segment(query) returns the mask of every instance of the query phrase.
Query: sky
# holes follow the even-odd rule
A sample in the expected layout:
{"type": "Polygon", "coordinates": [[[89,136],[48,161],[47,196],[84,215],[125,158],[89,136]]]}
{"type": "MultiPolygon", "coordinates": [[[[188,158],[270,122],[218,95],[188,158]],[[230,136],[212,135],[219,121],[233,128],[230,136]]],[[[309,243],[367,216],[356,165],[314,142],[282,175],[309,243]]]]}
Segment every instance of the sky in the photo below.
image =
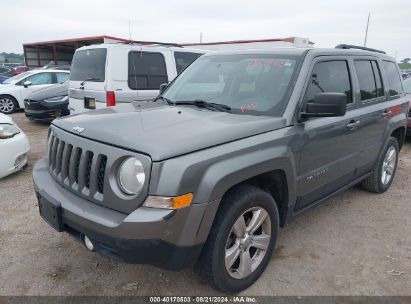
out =
{"type": "Polygon", "coordinates": [[[322,0],[291,1],[283,0],[167,0],[118,0],[114,1],[60,0],[15,0],[11,1],[0,0],[1,17],[0,26],[0,51],[22,53],[22,43],[100,35],[109,35],[129,39],[131,31],[131,39],[182,43],[199,42],[201,32],[204,42],[291,37],[295,36],[308,38],[315,43],[315,47],[333,47],[341,43],[363,45],[368,13],[371,13],[367,43],[368,47],[381,49],[400,60],[406,57],[411,57],[411,0],[322,0]]]}

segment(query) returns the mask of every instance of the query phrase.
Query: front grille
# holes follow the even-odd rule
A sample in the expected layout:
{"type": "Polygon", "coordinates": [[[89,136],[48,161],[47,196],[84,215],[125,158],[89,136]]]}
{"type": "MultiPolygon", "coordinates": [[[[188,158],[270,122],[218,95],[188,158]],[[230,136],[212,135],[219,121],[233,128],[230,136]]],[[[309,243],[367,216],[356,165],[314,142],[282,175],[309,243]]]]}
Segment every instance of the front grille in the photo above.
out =
{"type": "Polygon", "coordinates": [[[100,193],[104,194],[104,181],[105,173],[107,162],[107,158],[106,156],[102,156],[100,160],[100,162],[98,168],[98,169],[97,188],[100,193]]]}
{"type": "Polygon", "coordinates": [[[70,187],[70,189],[78,192],[93,199],[102,200],[104,192],[105,177],[107,162],[107,156],[96,151],[91,151],[82,147],[77,146],[73,143],[68,143],[52,134],[50,136],[48,146],[49,144],[49,170],[53,177],[60,183],[65,186],[70,187]]]}
{"type": "Polygon", "coordinates": [[[85,185],[88,190],[90,187],[90,182],[91,170],[92,162],[94,154],[94,153],[89,151],[87,152],[86,161],[85,178],[85,185]]]}

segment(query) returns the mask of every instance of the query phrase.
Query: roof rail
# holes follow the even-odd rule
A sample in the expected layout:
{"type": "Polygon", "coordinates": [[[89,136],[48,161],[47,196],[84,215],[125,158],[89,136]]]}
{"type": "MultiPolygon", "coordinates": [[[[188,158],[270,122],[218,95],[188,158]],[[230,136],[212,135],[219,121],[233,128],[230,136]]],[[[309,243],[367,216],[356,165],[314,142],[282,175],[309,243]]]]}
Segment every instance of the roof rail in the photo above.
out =
{"type": "Polygon", "coordinates": [[[375,52],[383,54],[386,54],[386,52],[379,50],[371,48],[364,47],[360,46],[344,44],[340,44],[335,47],[337,49],[356,49],[368,51],[375,52]]]}
{"type": "Polygon", "coordinates": [[[117,42],[115,43],[126,44],[135,45],[133,44],[146,45],[148,46],[153,45],[165,46],[174,47],[179,47],[183,48],[183,46],[179,44],[175,43],[160,42],[150,41],[144,41],[132,40],[128,40],[130,41],[122,42],[117,42]]]}

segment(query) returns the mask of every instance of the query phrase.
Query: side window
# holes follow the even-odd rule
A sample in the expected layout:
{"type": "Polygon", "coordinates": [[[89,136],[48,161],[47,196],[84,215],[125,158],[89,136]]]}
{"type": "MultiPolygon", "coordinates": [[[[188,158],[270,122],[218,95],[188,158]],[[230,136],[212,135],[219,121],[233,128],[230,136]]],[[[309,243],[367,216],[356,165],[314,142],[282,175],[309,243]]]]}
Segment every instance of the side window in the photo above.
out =
{"type": "Polygon", "coordinates": [[[382,82],[381,71],[379,67],[379,64],[375,61],[371,61],[372,67],[373,67],[374,75],[376,83],[377,91],[377,95],[378,97],[383,96],[385,95],[383,86],[382,82]]]}
{"type": "Polygon", "coordinates": [[[128,61],[129,65],[128,72],[128,83],[130,88],[136,90],[158,90],[161,84],[169,82],[168,80],[165,62],[163,55],[159,53],[137,52],[130,52],[128,61]]]}
{"type": "Polygon", "coordinates": [[[22,82],[29,81],[33,84],[31,85],[39,85],[52,84],[52,74],[47,72],[45,73],[41,73],[35,74],[27,78],[22,82]]]}
{"type": "Polygon", "coordinates": [[[69,73],[56,73],[56,77],[57,83],[60,83],[61,84],[68,80],[70,75],[69,73]]]}
{"type": "Polygon", "coordinates": [[[361,99],[362,101],[371,99],[379,97],[384,95],[381,80],[381,78],[378,67],[375,61],[365,60],[355,60],[354,63],[355,68],[360,88],[361,99]]]}
{"type": "Polygon", "coordinates": [[[352,91],[349,74],[347,61],[342,60],[334,61],[328,61],[320,62],[316,63],[313,69],[311,76],[310,82],[304,99],[308,102],[313,102],[316,95],[323,92],[343,93],[347,95],[347,103],[353,103],[352,95],[352,91]]]}
{"type": "Polygon", "coordinates": [[[188,66],[199,57],[203,54],[199,53],[181,52],[180,52],[174,52],[174,54],[176,65],[177,74],[181,73],[184,69],[188,66]]]}
{"type": "Polygon", "coordinates": [[[389,61],[383,61],[383,65],[387,79],[388,83],[389,94],[390,96],[394,96],[402,94],[403,92],[400,75],[398,71],[397,64],[393,62],[389,61]]]}

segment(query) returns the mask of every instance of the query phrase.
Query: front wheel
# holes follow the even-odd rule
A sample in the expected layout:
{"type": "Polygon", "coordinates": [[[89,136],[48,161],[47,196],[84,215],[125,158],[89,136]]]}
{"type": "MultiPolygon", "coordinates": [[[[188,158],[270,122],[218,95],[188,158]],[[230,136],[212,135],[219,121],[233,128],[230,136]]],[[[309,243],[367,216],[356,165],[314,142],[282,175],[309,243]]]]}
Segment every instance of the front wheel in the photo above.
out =
{"type": "Polygon", "coordinates": [[[2,95],[4,96],[0,96],[0,113],[9,114],[13,113],[17,108],[17,102],[13,97],[2,95]]]}
{"type": "Polygon", "coordinates": [[[238,292],[252,285],[262,274],[269,262],[276,242],[279,224],[279,216],[275,201],[267,192],[255,187],[245,185],[237,188],[226,195],[217,214],[208,239],[199,261],[198,266],[199,275],[204,277],[215,289],[229,293],[238,292]]]}

